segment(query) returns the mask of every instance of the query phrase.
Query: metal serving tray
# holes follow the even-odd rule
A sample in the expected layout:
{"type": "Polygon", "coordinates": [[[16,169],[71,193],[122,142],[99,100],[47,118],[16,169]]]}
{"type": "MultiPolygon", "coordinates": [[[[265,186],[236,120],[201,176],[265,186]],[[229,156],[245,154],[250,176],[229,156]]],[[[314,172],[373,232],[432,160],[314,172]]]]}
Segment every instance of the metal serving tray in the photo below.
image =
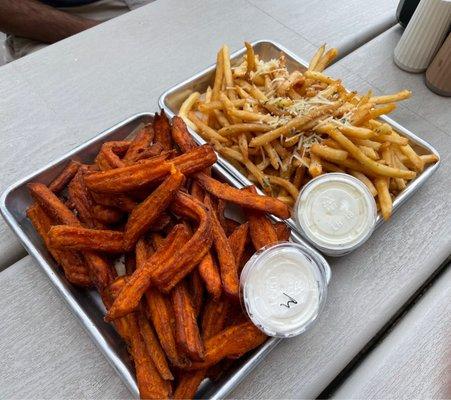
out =
{"type": "MultiPolygon", "coordinates": [[[[164,109],[170,117],[177,115],[184,100],[193,92],[205,92],[207,88],[213,82],[216,65],[214,64],[184,81],[174,86],[162,94],[159,99],[159,106],[164,109]]],[[[273,41],[267,40],[261,40],[251,43],[255,53],[259,55],[260,59],[267,61],[276,58],[282,53],[285,55],[287,67],[290,72],[297,70],[303,71],[307,69],[308,63],[281,45],[273,41]]],[[[438,168],[440,161],[436,163],[428,165],[420,175],[414,180],[410,182],[407,186],[396,198],[393,202],[393,213],[411,196],[416,192],[433,173],[438,168]]],[[[382,116],[381,120],[390,124],[393,128],[411,141],[416,151],[422,154],[426,154],[433,153],[439,157],[438,152],[431,145],[388,117],[382,116]]],[[[218,154],[218,162],[225,170],[231,174],[244,186],[251,185],[252,182],[223,157],[218,154]]],[[[238,65],[246,52],[245,47],[231,54],[231,66],[238,65]]],[[[207,142],[195,131],[188,127],[192,135],[198,144],[203,144],[207,142]]],[[[296,224],[292,219],[286,221],[292,229],[298,231],[296,224]]],[[[384,221],[379,214],[376,227],[379,227],[384,221]]]]}
{"type": "MultiPolygon", "coordinates": [[[[34,173],[11,185],[2,195],[0,199],[0,210],[4,218],[28,252],[39,264],[101,351],[135,397],[138,397],[138,390],[133,370],[123,341],[117,334],[110,324],[104,322],[105,309],[99,296],[96,291],[76,288],[66,280],[61,270],[46,249],[37,233],[26,216],[26,210],[32,201],[26,186],[28,182],[33,181],[48,184],[60,173],[70,159],[91,163],[104,141],[122,140],[130,135],[139,124],[153,121],[154,114],[142,113],[131,117],[107,130],[34,173]]],[[[206,379],[202,384],[196,396],[203,398],[219,399],[227,395],[263,358],[278,343],[279,339],[270,338],[265,344],[241,359],[218,381],[212,382],[206,379]]],[[[240,183],[216,163],[213,167],[214,173],[218,178],[236,187],[243,187],[240,183]]],[[[312,248],[297,235],[292,232],[291,240],[312,248]]]]}

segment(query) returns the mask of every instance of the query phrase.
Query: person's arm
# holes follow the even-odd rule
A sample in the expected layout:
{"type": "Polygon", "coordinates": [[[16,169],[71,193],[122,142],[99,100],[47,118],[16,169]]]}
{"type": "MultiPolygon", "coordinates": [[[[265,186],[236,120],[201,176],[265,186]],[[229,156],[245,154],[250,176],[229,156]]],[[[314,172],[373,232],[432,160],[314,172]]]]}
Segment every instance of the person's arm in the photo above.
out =
{"type": "Polygon", "coordinates": [[[11,34],[47,43],[53,43],[97,25],[99,21],[92,20],[71,15],[33,0],[0,0],[0,31],[11,34]]]}

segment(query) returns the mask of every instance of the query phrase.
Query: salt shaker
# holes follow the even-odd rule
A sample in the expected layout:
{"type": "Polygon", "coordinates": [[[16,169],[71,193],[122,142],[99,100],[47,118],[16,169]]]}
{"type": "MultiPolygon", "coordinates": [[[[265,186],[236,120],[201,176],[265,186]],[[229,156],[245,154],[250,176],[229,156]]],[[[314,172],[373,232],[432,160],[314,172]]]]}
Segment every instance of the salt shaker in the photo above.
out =
{"type": "Polygon", "coordinates": [[[443,96],[451,96],[451,32],[426,71],[426,85],[433,91],[443,96]]]}
{"type": "Polygon", "coordinates": [[[425,71],[437,51],[442,43],[448,31],[451,21],[451,0],[421,0],[394,52],[394,61],[400,68],[406,71],[417,73],[425,71]]]}

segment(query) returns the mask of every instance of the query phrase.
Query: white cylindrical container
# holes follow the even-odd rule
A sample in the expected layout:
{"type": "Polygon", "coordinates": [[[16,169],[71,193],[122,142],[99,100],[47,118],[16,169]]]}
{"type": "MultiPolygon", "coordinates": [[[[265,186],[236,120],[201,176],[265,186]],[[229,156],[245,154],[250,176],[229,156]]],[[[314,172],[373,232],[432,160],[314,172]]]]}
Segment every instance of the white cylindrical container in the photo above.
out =
{"type": "Polygon", "coordinates": [[[350,252],[364,243],[371,235],[375,228],[377,217],[377,209],[375,201],[370,191],[362,182],[350,175],[342,173],[328,173],[315,178],[305,185],[300,194],[293,210],[294,217],[303,237],[319,250],[325,254],[332,256],[340,256],[350,252]]]}
{"type": "Polygon", "coordinates": [[[448,31],[451,20],[451,0],[421,0],[394,51],[394,61],[400,68],[406,71],[417,73],[425,71],[437,51],[440,47],[448,31]]]}
{"type": "Polygon", "coordinates": [[[305,246],[295,243],[284,242],[265,247],[253,255],[243,268],[240,279],[242,305],[252,322],[268,336],[287,338],[295,336],[309,329],[316,320],[322,309],[326,299],[327,287],[330,277],[330,269],[325,259],[317,252],[305,246]]]}

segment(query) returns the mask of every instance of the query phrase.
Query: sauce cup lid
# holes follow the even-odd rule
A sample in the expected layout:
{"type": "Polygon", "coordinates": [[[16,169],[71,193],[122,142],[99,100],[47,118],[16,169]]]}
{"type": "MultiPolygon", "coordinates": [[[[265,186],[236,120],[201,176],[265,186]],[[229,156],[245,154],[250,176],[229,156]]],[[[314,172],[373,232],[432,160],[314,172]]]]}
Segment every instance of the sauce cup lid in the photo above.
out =
{"type": "Polygon", "coordinates": [[[298,335],[310,328],[323,308],[326,299],[328,279],[330,275],[330,269],[324,258],[315,251],[300,244],[289,242],[283,242],[263,248],[254,254],[245,265],[242,271],[240,281],[240,291],[241,301],[244,309],[253,323],[268,336],[287,338],[298,335]]]}
{"type": "Polygon", "coordinates": [[[293,211],[294,217],[303,237],[319,250],[328,255],[339,256],[350,252],[364,243],[371,235],[375,228],[377,217],[377,207],[373,196],[367,187],[358,179],[350,175],[342,173],[327,173],[311,180],[304,187],[299,195],[293,211]]]}

